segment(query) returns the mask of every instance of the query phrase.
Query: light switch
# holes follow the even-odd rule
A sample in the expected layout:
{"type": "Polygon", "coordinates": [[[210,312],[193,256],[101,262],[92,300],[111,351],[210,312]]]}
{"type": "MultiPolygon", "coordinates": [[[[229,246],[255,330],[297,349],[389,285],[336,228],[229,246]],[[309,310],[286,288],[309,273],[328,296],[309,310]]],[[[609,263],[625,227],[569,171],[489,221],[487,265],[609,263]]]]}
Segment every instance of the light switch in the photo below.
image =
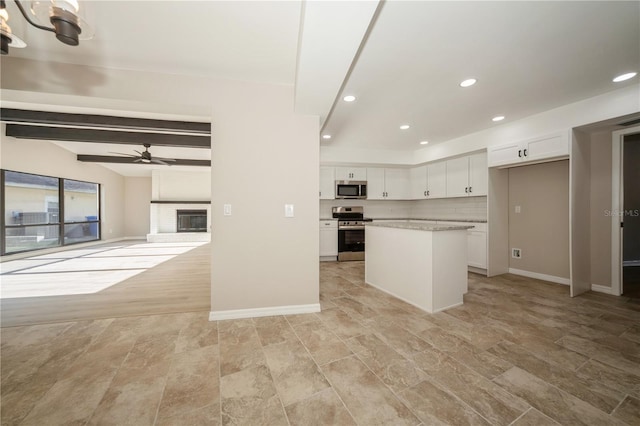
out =
{"type": "Polygon", "coordinates": [[[223,211],[224,209],[224,215],[227,216],[231,216],[231,205],[229,204],[224,204],[223,211]]]}
{"type": "Polygon", "coordinates": [[[285,204],[285,217],[294,217],[294,205],[292,204],[285,204]]]}
{"type": "Polygon", "coordinates": [[[521,207],[520,205],[516,205],[515,208],[515,213],[521,213],[521,207]]]}

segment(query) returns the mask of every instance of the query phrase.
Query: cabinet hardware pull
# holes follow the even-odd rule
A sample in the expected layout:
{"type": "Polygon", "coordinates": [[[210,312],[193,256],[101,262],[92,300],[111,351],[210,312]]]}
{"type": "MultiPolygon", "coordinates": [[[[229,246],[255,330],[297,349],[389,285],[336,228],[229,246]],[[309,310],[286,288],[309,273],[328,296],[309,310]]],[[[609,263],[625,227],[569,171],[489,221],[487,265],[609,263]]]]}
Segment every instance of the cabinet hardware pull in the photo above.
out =
{"type": "Polygon", "coordinates": [[[466,187],[465,188],[465,193],[466,193],[470,192],[467,190],[470,188],[466,187]]]}
{"type": "Polygon", "coordinates": [[[526,158],[527,154],[527,149],[524,149],[524,155],[526,158]]]}
{"type": "Polygon", "coordinates": [[[427,196],[427,191],[424,191],[424,196],[427,196]]]}
{"type": "Polygon", "coordinates": [[[518,153],[518,157],[521,158],[522,158],[522,150],[519,150],[518,153]]]}
{"type": "Polygon", "coordinates": [[[430,195],[430,191],[427,191],[426,195],[428,195],[426,196],[430,195]]]}
{"type": "Polygon", "coordinates": [[[472,191],[472,187],[469,187],[469,193],[473,192],[472,191]]]}

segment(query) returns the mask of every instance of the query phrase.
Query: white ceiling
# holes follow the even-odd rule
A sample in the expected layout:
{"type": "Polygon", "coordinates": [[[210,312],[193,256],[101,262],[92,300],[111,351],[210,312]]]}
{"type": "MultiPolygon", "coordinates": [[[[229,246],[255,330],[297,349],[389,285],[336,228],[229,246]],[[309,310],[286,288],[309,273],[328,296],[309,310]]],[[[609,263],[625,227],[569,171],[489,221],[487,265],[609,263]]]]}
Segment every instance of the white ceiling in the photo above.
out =
{"type": "MultiPolygon", "coordinates": [[[[330,9],[317,6],[323,3],[217,1],[80,1],[84,16],[96,30],[95,38],[73,49],[56,41],[54,37],[25,25],[11,1],[7,2],[13,31],[30,45],[25,49],[12,49],[10,56],[104,67],[217,77],[296,85],[296,100],[303,99],[307,89],[307,105],[298,106],[301,111],[325,116],[331,110],[322,130],[334,136],[326,145],[338,148],[369,148],[407,151],[424,148],[417,143],[426,138],[432,145],[497,125],[490,120],[494,115],[506,115],[503,123],[639,82],[638,77],[625,83],[612,84],[612,77],[626,71],[640,71],[640,2],[574,2],[570,1],[526,2],[387,1],[381,5],[363,41],[376,1],[370,2],[368,7],[354,7],[354,2],[332,3],[330,9]],[[362,12],[349,38],[350,20],[329,18],[346,16],[362,12]],[[464,89],[457,85],[468,76],[479,79],[475,86],[464,89]],[[357,95],[357,101],[348,104],[341,101],[342,93],[357,95]],[[322,66],[339,67],[342,79],[322,66]],[[399,124],[411,124],[411,130],[399,131],[399,124]],[[360,50],[349,66],[349,56],[360,50]]],[[[106,155],[108,151],[126,152],[125,146],[61,143],[65,148],[77,153],[106,155]]],[[[173,148],[151,147],[155,156],[201,158],[195,149],[186,154],[173,148]]],[[[123,170],[121,165],[109,165],[124,174],[141,172],[123,170]]]]}

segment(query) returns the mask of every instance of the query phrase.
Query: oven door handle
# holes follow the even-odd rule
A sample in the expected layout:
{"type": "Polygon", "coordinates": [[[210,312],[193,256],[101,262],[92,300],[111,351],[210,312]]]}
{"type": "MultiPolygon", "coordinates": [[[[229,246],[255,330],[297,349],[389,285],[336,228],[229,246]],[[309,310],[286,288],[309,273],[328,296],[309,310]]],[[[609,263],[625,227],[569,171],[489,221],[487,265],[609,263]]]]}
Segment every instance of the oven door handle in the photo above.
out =
{"type": "Polygon", "coordinates": [[[363,230],[366,228],[363,226],[340,226],[339,225],[338,230],[363,230]]]}

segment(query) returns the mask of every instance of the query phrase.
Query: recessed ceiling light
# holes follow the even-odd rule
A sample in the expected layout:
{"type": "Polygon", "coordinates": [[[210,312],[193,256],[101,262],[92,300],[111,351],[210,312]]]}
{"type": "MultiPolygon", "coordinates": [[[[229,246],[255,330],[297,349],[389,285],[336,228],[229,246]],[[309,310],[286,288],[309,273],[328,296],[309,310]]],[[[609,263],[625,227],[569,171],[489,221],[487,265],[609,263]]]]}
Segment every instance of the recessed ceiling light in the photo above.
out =
{"type": "Polygon", "coordinates": [[[492,121],[496,122],[501,121],[505,119],[505,116],[497,116],[492,118],[492,121]]]}
{"type": "Polygon", "coordinates": [[[346,102],[352,102],[356,100],[356,97],[352,95],[346,95],[348,96],[344,96],[343,99],[346,102]]]}
{"type": "Polygon", "coordinates": [[[618,76],[613,79],[613,82],[621,82],[632,78],[636,76],[638,74],[635,72],[629,72],[631,73],[626,73],[618,76]]]}
{"type": "Polygon", "coordinates": [[[324,139],[331,139],[332,136],[328,134],[325,134],[321,137],[324,139]]]}
{"type": "Polygon", "coordinates": [[[421,141],[420,143],[421,145],[425,145],[429,143],[429,142],[425,140],[426,141],[421,141]]]}
{"type": "Polygon", "coordinates": [[[410,125],[406,124],[402,125],[400,127],[401,130],[406,130],[410,128],[410,125]]]}
{"type": "Polygon", "coordinates": [[[474,85],[477,81],[476,79],[472,78],[468,79],[467,79],[461,82],[460,85],[462,87],[468,87],[474,85]]]}

